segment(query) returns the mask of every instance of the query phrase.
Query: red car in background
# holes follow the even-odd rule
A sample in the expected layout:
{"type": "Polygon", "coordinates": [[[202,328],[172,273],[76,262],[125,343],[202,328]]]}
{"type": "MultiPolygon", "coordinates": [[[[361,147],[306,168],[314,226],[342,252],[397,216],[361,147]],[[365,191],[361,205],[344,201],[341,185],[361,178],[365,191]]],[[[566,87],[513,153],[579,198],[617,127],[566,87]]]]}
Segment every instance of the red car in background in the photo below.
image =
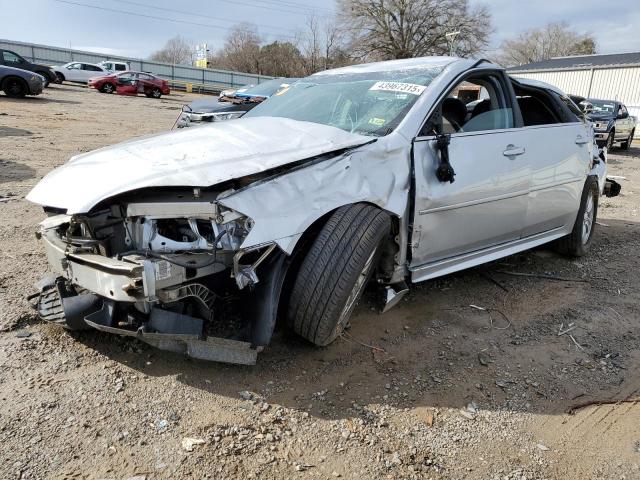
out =
{"type": "Polygon", "coordinates": [[[122,95],[130,95],[135,96],[142,93],[151,98],[160,98],[161,96],[170,94],[170,88],[168,82],[149,73],[141,72],[126,71],[121,73],[104,76],[90,78],[87,85],[91,88],[94,88],[103,93],[111,93],[115,92],[122,95]]]}

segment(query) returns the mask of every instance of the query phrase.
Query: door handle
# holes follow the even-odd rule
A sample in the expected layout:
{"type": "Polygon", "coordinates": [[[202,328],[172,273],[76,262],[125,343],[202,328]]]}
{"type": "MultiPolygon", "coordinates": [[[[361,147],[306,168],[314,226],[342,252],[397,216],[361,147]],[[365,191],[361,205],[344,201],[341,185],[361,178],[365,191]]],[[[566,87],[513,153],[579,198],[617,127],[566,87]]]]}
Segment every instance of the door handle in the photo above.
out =
{"type": "Polygon", "coordinates": [[[503,154],[503,155],[509,157],[513,157],[524,154],[525,152],[525,148],[523,147],[517,147],[512,144],[508,144],[503,154]]]}
{"type": "Polygon", "coordinates": [[[580,135],[579,134],[575,141],[576,144],[578,145],[582,145],[588,143],[589,141],[588,139],[584,138],[580,135]]]}

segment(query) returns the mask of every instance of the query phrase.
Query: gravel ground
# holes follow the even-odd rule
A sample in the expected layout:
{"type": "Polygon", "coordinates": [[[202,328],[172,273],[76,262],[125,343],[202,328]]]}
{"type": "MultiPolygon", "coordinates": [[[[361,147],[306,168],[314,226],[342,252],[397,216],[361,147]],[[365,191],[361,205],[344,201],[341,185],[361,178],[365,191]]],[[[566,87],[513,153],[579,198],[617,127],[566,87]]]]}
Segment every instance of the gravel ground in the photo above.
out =
{"type": "Polygon", "coordinates": [[[620,197],[602,200],[592,252],[582,259],[567,260],[543,248],[413,287],[401,305],[381,316],[374,308],[375,292],[368,292],[355,313],[350,331],[327,349],[314,348],[281,329],[253,368],[201,362],[162,352],[140,343],[94,331],[72,334],[38,321],[23,298],[47,271],[45,256],[33,234],[43,212],[23,199],[33,185],[45,174],[74,155],[136,136],[170,129],[182,105],[196,96],[176,94],[159,100],[104,95],[79,87],[64,85],[50,88],[40,97],[14,101],[0,96],[0,343],[0,477],[10,479],[76,478],[99,479],[215,478],[484,479],[640,479],[639,337],[639,212],[640,148],[612,151],[608,173],[626,176],[620,197]],[[558,276],[565,280],[513,275],[505,272],[558,276]]]}

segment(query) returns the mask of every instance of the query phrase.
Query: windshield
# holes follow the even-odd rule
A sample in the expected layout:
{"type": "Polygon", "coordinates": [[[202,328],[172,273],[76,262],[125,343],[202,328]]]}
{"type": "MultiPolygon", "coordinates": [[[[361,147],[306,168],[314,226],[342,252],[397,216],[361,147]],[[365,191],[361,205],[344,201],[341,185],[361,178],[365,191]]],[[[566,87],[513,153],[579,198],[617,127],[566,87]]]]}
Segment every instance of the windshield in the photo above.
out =
{"type": "Polygon", "coordinates": [[[350,132],[372,136],[380,136],[387,135],[398,125],[433,79],[440,74],[444,66],[426,68],[419,68],[378,72],[339,74],[325,74],[310,76],[282,90],[246,114],[245,117],[268,116],[281,117],[333,126],[350,132]]]}
{"type": "Polygon", "coordinates": [[[613,114],[615,111],[615,103],[611,102],[596,100],[591,100],[587,100],[593,107],[593,113],[609,114],[613,114]]]}
{"type": "Polygon", "coordinates": [[[269,97],[275,93],[280,89],[283,84],[287,85],[293,83],[298,79],[277,78],[279,79],[270,80],[259,84],[243,91],[239,91],[236,93],[243,95],[259,96],[264,97],[269,97]]]}

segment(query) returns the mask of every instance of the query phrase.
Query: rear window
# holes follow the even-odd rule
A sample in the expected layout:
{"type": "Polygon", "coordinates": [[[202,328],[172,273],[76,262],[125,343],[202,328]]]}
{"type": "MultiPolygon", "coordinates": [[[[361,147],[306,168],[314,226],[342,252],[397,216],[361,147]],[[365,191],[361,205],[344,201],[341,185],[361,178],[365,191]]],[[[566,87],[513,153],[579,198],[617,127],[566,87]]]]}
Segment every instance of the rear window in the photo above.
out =
{"type": "Polygon", "coordinates": [[[115,70],[118,71],[125,71],[126,69],[126,65],[122,64],[115,64],[115,70]]]}

